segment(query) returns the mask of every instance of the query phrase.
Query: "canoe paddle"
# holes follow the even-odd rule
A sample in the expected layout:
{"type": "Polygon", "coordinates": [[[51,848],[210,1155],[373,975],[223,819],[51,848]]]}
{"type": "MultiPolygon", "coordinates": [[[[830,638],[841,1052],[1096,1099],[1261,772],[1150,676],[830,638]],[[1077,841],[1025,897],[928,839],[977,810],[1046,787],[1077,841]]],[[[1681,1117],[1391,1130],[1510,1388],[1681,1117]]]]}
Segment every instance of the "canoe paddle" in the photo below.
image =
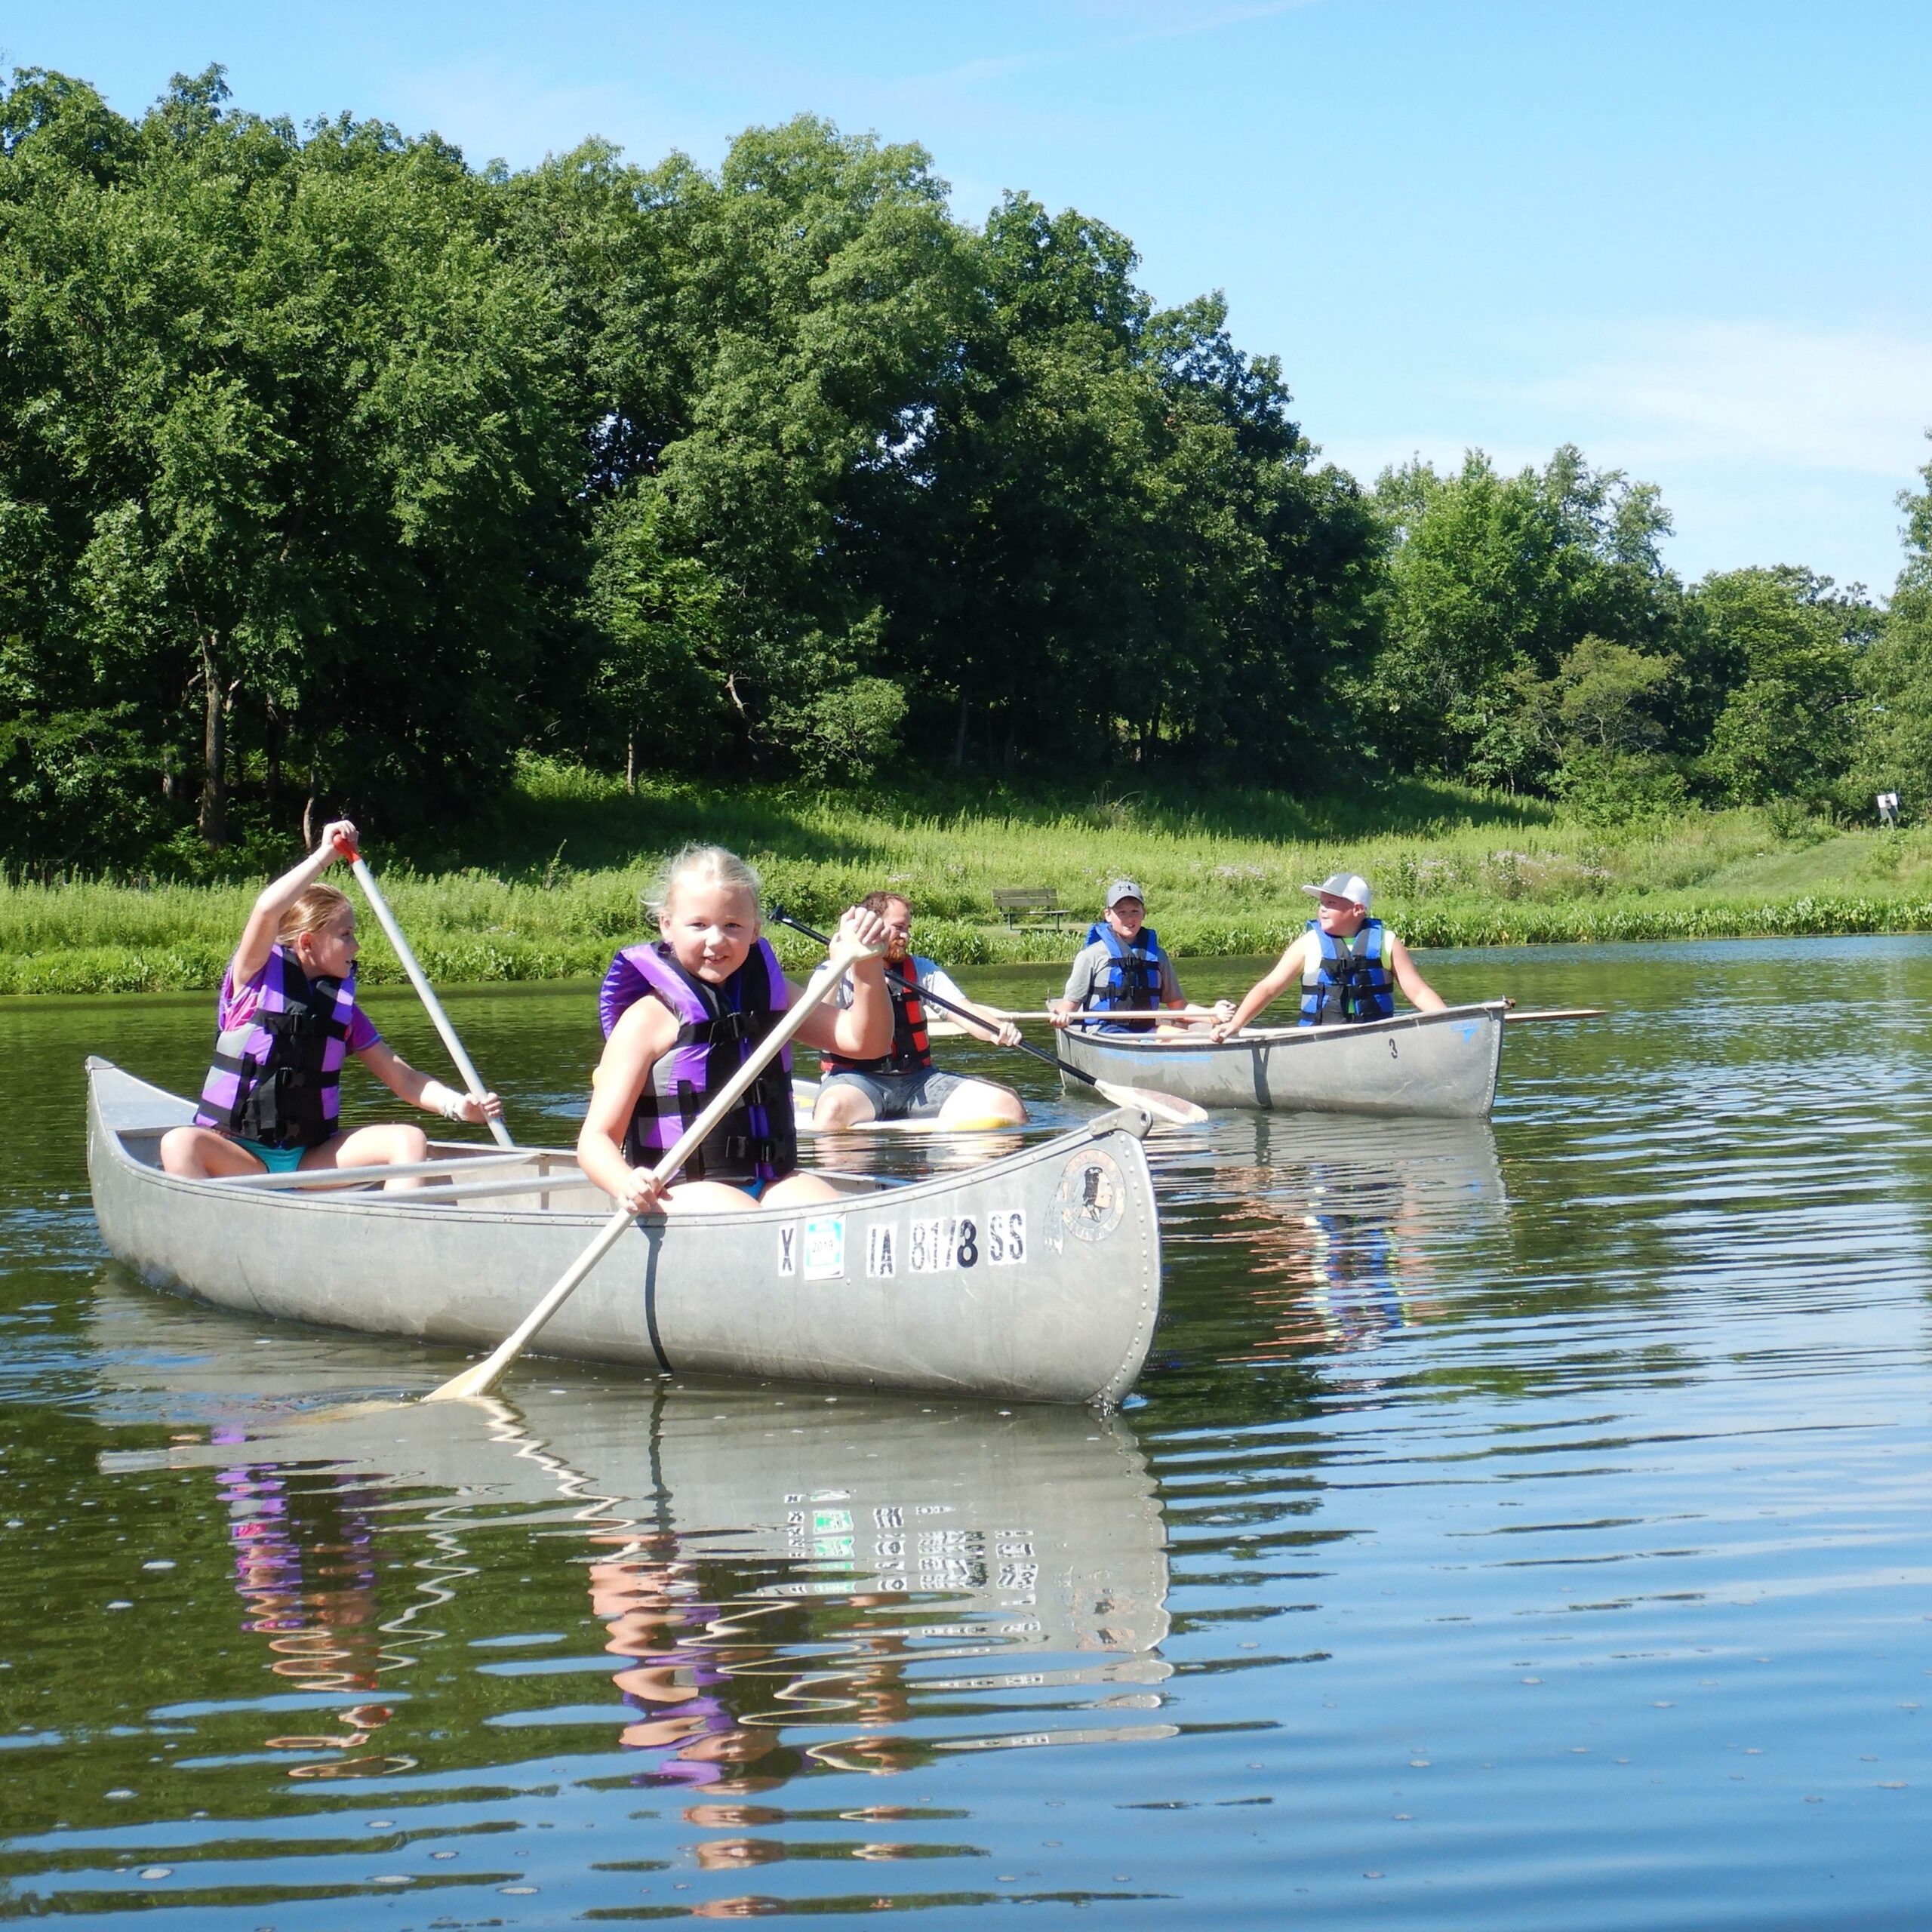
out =
{"type": "MultiPolygon", "coordinates": [[[[798,998],[651,1171],[659,1183],[667,1186],[695,1149],[716,1128],[767,1066],[788,1044],[806,1019],[843,980],[852,965],[881,950],[857,946],[841,938],[832,946],[827,974],[798,998]]],[[[637,1219],[628,1208],[620,1208],[525,1319],[488,1358],[453,1377],[421,1398],[429,1402],[488,1395],[526,1346],[637,1219]]]]}
{"type": "MultiPolygon", "coordinates": [[[[338,854],[348,862],[377,920],[441,1036],[470,1095],[480,1099],[488,1091],[403,934],[367,864],[353,845],[339,836],[334,841],[338,854]]],[[[515,1146],[500,1118],[490,1118],[487,1123],[497,1144],[507,1149],[515,1146]]]]}
{"type": "MultiPolygon", "coordinates": [[[[1017,1049],[1094,1089],[1115,1105],[1137,1109],[1175,1124],[1194,1125],[1209,1118],[1206,1111],[1193,1103],[1158,1091],[1117,1084],[1099,1078],[1023,1041],[1017,1049]]],[[[921,1004],[929,1003],[980,1028],[986,1024],[978,1015],[923,987],[918,995],[921,1004]]],[[[769,917],[822,945],[829,944],[826,937],[789,915],[782,905],[771,907],[769,917]]]]}

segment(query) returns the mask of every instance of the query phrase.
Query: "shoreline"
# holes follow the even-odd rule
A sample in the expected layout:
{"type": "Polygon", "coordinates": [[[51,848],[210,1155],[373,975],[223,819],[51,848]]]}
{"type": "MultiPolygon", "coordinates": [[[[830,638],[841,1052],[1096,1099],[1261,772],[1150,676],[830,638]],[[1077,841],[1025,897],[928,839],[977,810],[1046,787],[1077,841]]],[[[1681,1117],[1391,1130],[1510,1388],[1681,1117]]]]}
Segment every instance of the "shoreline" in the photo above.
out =
{"type": "MultiPolygon", "coordinates": [[[[1832,937],[1932,932],[1932,898],[1814,893],[1749,902],[1677,894],[1563,902],[1501,900],[1449,906],[1392,904],[1380,915],[1418,952],[1494,947],[1807,937],[1832,937]]],[[[121,994],[212,992],[217,986],[229,953],[218,946],[194,942],[155,946],[66,946],[0,957],[0,998],[97,997],[121,994]]],[[[411,940],[431,981],[440,986],[506,986],[596,979],[629,934],[547,938],[519,934],[417,937],[411,940]]],[[[1080,928],[1001,928],[931,919],[918,925],[918,949],[955,967],[1065,964],[1077,949],[1080,928]]],[[[1273,956],[1303,930],[1303,921],[1183,915],[1160,923],[1162,943],[1177,960],[1273,956]]],[[[386,944],[372,931],[358,968],[361,983],[374,988],[407,983],[386,944]]],[[[788,970],[807,970],[820,955],[808,941],[783,930],[769,934],[788,970]]]]}

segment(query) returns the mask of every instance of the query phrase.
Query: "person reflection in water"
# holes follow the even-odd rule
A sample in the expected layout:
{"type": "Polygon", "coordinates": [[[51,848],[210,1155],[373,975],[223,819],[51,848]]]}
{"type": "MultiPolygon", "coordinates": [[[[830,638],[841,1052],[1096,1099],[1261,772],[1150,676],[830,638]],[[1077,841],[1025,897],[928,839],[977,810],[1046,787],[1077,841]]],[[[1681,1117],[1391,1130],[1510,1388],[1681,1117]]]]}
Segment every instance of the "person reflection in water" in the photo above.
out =
{"type": "Polygon", "coordinates": [[[703,1788],[720,1795],[748,1794],[781,1782],[744,1770],[777,1749],[776,1732],[753,1730],[741,1723],[726,1700],[731,1680],[717,1646],[703,1641],[713,1626],[714,1607],[694,1600],[698,1583],[692,1565],[676,1558],[645,1555],[646,1540],[614,1534],[593,1539],[621,1546],[623,1558],[590,1565],[592,1613],[606,1623],[608,1652],[631,1660],[612,1681],[639,1716],[622,1730],[620,1741],[628,1749],[654,1754],[641,1781],[703,1788]]]}
{"type": "Polygon", "coordinates": [[[1241,1361],[1260,1364],[1291,1358],[1311,1349],[1349,1352],[1367,1349],[1433,1312],[1430,1270],[1419,1202],[1406,1180],[1392,1175],[1379,1182],[1357,1171],[1334,1174],[1315,1162],[1307,1169],[1306,1192],[1284,1197],[1278,1172],[1268,1167],[1223,1170],[1223,1185],[1244,1211],[1242,1232],[1256,1309],[1272,1318],[1272,1333],[1259,1334],[1241,1361]]]}
{"type": "MultiPolygon", "coordinates": [[[[227,1506],[235,1587],[249,1613],[241,1627],[267,1637],[272,1673],[312,1693],[374,1692],[388,1663],[376,1600],[376,1542],[371,1523],[351,1486],[340,1481],[320,1487],[297,1487],[275,1465],[242,1463],[218,1470],[216,1484],[227,1506]]],[[[400,1754],[368,1755],[376,1734],[393,1715],[389,1706],[371,1700],[331,1714],[334,1731],[275,1736],[264,1741],[269,1749],[307,1754],[287,1773],[298,1780],[361,1779],[414,1770],[417,1760],[400,1754]]]]}
{"type": "MultiPolygon", "coordinates": [[[[829,1769],[888,1775],[933,1761],[934,1751],[901,1737],[866,1735],[811,1746],[803,1754],[782,1748],[777,1718],[747,1718],[733,1707],[742,1681],[776,1697],[802,1693],[801,1707],[824,1718],[835,1708],[867,1727],[903,1722],[910,1713],[903,1638],[884,1634],[858,1639],[857,1667],[834,1673],[805,1668],[788,1682],[764,1671],[746,1675],[747,1665],[771,1663],[780,1654],[771,1644],[746,1642],[746,1607],[704,1601],[697,1565],[679,1555],[672,1537],[602,1533],[592,1539],[616,1550],[589,1569],[593,1614],[605,1622],[608,1651],[626,1661],[612,1681],[637,1715],[619,1734],[623,1746],[648,1755],[639,1783],[685,1787],[698,1800],[684,1810],[685,1821],[703,1831],[720,1833],[690,1847],[697,1869],[710,1874],[754,1869],[796,1855],[783,1841],[755,1835],[758,1828],[783,1823],[784,1810],[746,1800],[779,1787],[808,1758],[829,1769]]],[[[775,1899],[749,1894],[695,1906],[694,1917],[759,1917],[783,1909],[775,1899]]],[[[912,1848],[897,1843],[865,1842],[831,1854],[869,1863],[911,1857],[912,1848]]],[[[859,1592],[838,1606],[862,1613],[900,1601],[896,1597],[859,1592]]],[[[858,1821],[906,1816],[896,1807],[872,1807],[847,1814],[858,1821]]],[[[781,1598],[757,1607],[766,1616],[798,1607],[781,1598]]]]}

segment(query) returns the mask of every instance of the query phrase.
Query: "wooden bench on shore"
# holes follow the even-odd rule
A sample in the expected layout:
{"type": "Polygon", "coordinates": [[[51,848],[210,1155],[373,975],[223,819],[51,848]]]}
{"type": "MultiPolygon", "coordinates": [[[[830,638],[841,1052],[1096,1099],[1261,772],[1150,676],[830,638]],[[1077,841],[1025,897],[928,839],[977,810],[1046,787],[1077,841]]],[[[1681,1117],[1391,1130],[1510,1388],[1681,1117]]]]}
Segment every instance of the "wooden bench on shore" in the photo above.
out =
{"type": "Polygon", "coordinates": [[[1033,922],[1062,921],[1074,915],[1069,909],[1058,906],[1056,893],[1053,888],[996,888],[991,895],[995,911],[1003,915],[1009,928],[1024,916],[1033,922]]]}

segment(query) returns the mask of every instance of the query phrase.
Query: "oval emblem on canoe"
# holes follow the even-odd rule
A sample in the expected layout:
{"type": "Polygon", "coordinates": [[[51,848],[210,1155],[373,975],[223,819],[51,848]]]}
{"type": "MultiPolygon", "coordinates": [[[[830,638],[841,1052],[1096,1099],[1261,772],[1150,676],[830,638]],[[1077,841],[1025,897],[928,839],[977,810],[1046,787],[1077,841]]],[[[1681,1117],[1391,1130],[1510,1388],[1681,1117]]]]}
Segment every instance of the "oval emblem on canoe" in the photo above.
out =
{"type": "Polygon", "coordinates": [[[1116,1229],[1124,1211],[1127,1190],[1118,1164],[1111,1154],[1097,1149],[1078,1153],[1068,1161],[1055,1195],[1055,1208],[1063,1228],[1076,1239],[1091,1242],[1104,1239],[1116,1229]]]}

